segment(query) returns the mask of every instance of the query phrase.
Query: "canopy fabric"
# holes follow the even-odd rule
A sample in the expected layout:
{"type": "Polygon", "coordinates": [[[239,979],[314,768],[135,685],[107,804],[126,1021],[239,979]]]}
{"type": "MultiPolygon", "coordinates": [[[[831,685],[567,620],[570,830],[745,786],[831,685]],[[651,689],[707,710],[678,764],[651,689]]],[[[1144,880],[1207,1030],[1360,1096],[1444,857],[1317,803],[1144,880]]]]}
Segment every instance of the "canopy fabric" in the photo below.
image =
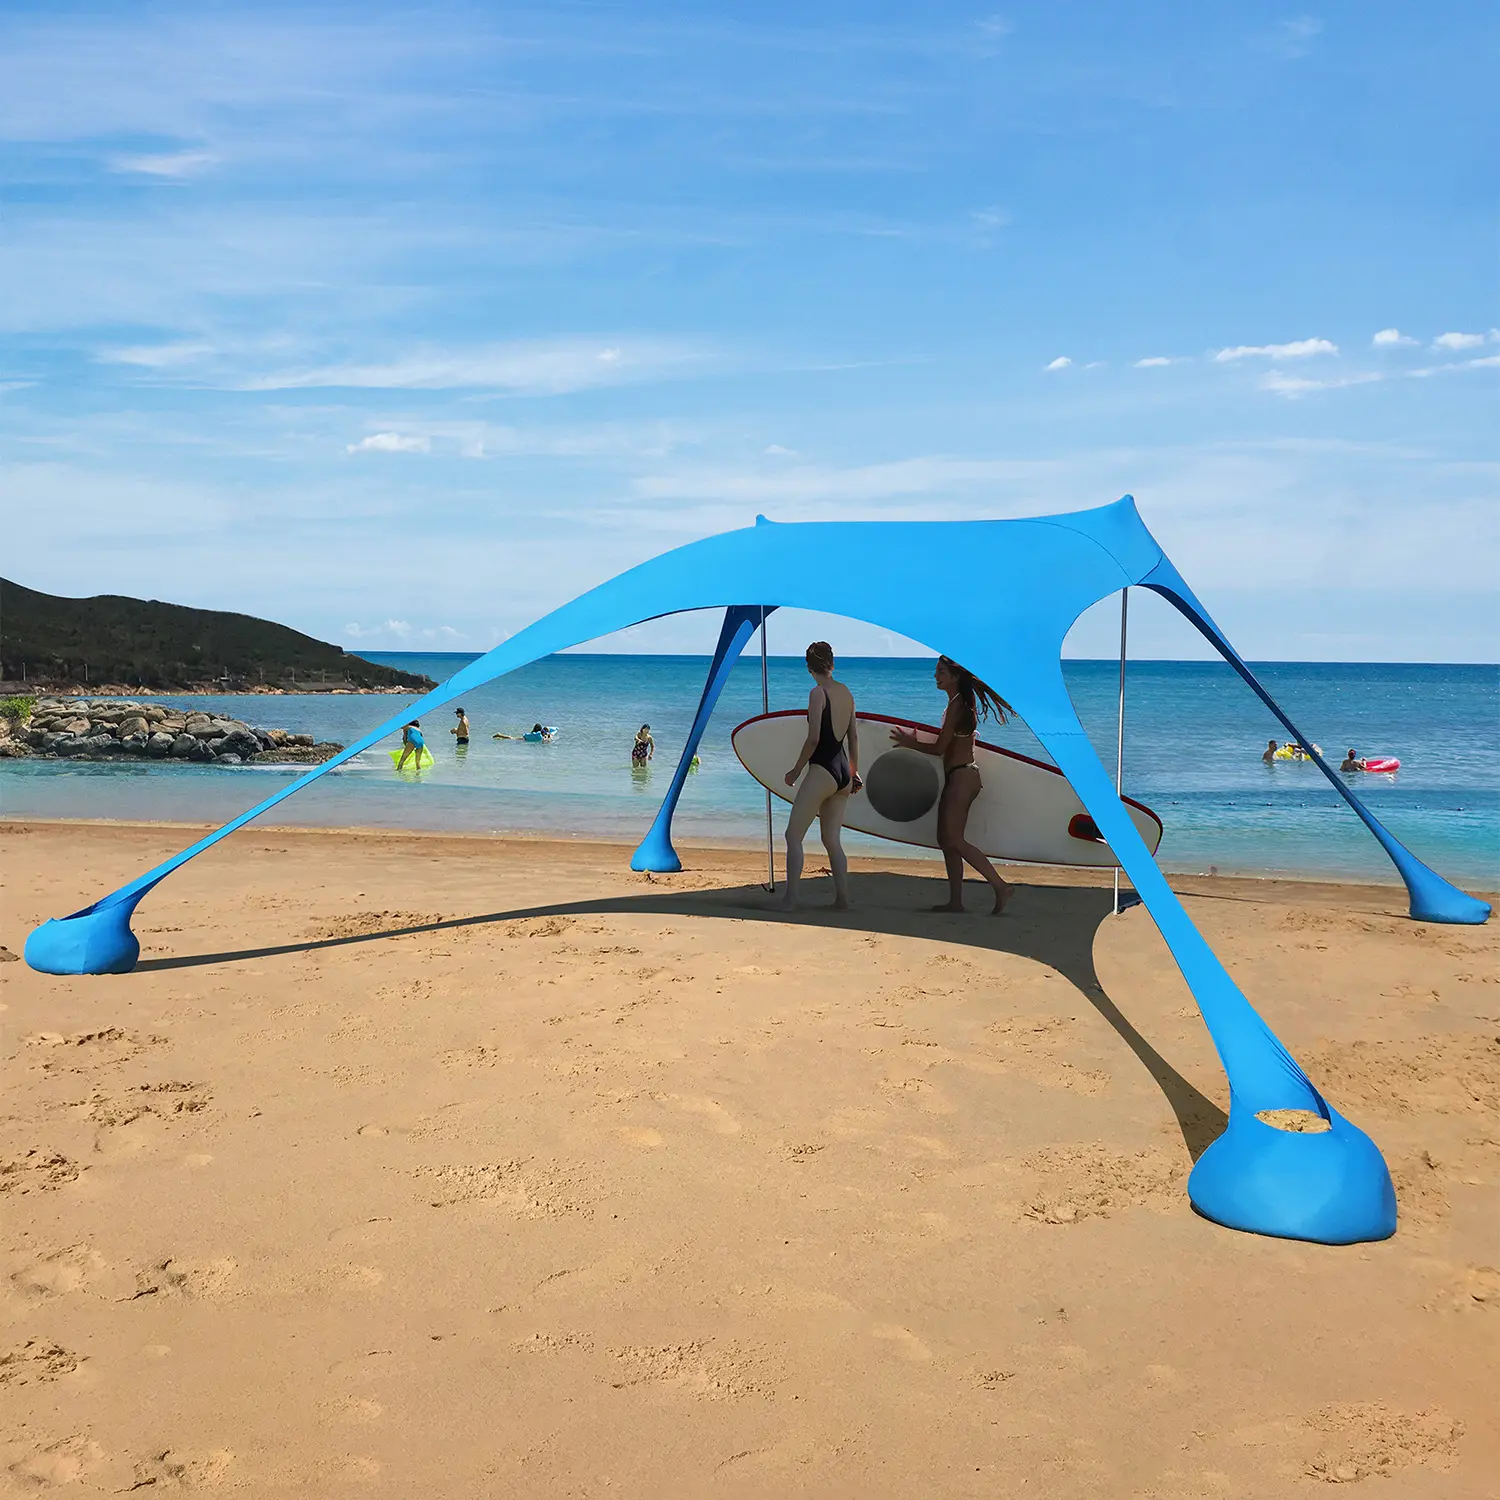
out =
{"type": "Polygon", "coordinates": [[[140,953],[128,919],[143,896],[181,865],[408,722],[528,663],[649,619],[712,607],[731,609],[699,714],[702,721],[761,608],[789,606],[842,615],[884,627],[962,662],[1006,697],[1066,775],[1156,922],[1199,1005],[1230,1082],[1229,1126],[1198,1160],[1189,1180],[1189,1197],[1205,1215],[1231,1227],[1335,1243],[1382,1238],[1395,1231],[1396,1204],[1385,1162],[1367,1136],[1332,1109],[1246,999],[1181,906],[1137,833],[1074,711],[1062,674],[1061,650],[1072,624],[1092,604],[1131,585],[1148,586],[1167,598],[1201,630],[1313,757],[1394,860],[1410,892],[1412,916],[1431,921],[1483,922],[1491,909],[1430,871],[1381,826],[1271,700],[1171,564],[1127,496],[1112,505],[1067,515],[993,521],[757,523],[675,549],[611,579],[529,626],[342,751],[207,837],[72,917],[46,923],[30,934],[24,956],[34,969],[61,974],[128,972],[140,953]],[[1257,1114],[1282,1109],[1310,1111],[1328,1124],[1320,1133],[1291,1133],[1265,1124],[1257,1114]]]}

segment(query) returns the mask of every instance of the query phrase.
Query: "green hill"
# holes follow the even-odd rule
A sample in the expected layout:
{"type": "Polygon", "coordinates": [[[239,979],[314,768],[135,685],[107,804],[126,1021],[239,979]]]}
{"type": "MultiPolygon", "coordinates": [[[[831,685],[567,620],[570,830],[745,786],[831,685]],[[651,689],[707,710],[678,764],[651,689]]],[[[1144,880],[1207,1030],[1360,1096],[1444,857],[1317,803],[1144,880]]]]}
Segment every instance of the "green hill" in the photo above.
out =
{"type": "Polygon", "coordinates": [[[246,690],[261,685],[303,690],[330,687],[431,689],[433,680],[370,662],[284,626],[242,614],[204,610],[110,594],[78,599],[51,596],[0,578],[0,677],[58,687],[114,684],[161,691],[246,690]]]}

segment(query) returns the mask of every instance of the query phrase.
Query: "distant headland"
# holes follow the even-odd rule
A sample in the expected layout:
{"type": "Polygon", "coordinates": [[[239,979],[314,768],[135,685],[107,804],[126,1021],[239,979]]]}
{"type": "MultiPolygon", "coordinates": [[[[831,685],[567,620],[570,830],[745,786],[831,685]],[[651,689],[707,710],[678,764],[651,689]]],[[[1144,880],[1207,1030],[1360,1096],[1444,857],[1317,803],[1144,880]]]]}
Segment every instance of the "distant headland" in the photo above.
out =
{"type": "Polygon", "coordinates": [[[431,678],[373,663],[280,624],[237,613],[198,609],[116,595],[71,598],[52,596],[0,578],[0,688],[129,696],[143,689],[180,693],[415,692],[436,686],[431,678]]]}

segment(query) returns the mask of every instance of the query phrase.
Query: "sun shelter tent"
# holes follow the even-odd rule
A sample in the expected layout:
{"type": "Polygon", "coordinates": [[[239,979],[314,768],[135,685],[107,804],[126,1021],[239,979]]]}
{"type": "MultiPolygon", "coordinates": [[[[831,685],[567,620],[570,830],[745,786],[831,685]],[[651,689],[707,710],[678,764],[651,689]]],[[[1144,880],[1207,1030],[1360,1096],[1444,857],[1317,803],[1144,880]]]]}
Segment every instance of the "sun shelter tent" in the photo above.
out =
{"type": "MultiPolygon", "coordinates": [[[[1131,585],[1149,587],[1173,602],[1217,648],[1311,756],[1383,846],[1407,884],[1413,918],[1478,924],[1491,908],[1444,881],[1395,840],[1333,772],[1254,678],[1152,537],[1128,495],[1115,504],[1074,514],[1005,521],[775,524],[764,521],[675,549],[603,583],[517,634],[334,757],[168,861],[75,915],[42,924],[28,938],[24,955],[33,969],[56,974],[128,973],[141,951],[129,923],[138,901],[182,864],[422,713],[537,659],[653,618],[694,609],[725,608],[725,627],[693,732],[699,736],[733,660],[770,607],[795,606],[849,616],[886,628],[960,660],[1003,692],[1066,776],[1157,924],[1199,1006],[1230,1083],[1231,1105],[1227,1130],[1200,1156],[1189,1179],[1189,1198],[1205,1216],[1234,1228],[1335,1244],[1386,1238],[1396,1229],[1396,1205],[1389,1173],[1373,1141],[1330,1106],[1246,999],[1189,918],[1146,849],[1078,720],[1062,676],[1061,648],[1071,626],[1088,606],[1131,585]],[[1295,1134],[1263,1122],[1259,1114],[1284,1108],[1317,1114],[1327,1129],[1295,1134]],[[957,556],[975,585],[963,592],[932,588],[957,556]],[[836,559],[833,566],[811,567],[812,558],[836,559]]],[[[657,832],[636,856],[643,861],[670,851],[670,804],[657,832]]],[[[668,803],[674,805],[683,772],[680,766],[668,803]]]]}

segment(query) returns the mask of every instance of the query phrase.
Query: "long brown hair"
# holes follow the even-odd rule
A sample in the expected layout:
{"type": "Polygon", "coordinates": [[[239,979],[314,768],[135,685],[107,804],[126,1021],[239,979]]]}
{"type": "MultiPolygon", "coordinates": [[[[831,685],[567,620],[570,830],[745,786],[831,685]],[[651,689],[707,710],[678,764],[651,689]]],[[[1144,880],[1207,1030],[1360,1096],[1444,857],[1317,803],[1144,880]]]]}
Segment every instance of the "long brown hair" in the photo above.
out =
{"type": "Polygon", "coordinates": [[[986,683],[944,654],[938,659],[957,683],[957,693],[967,712],[967,722],[973,726],[967,733],[976,733],[981,718],[987,719],[992,716],[1002,725],[1014,711],[1013,707],[986,683]]]}

